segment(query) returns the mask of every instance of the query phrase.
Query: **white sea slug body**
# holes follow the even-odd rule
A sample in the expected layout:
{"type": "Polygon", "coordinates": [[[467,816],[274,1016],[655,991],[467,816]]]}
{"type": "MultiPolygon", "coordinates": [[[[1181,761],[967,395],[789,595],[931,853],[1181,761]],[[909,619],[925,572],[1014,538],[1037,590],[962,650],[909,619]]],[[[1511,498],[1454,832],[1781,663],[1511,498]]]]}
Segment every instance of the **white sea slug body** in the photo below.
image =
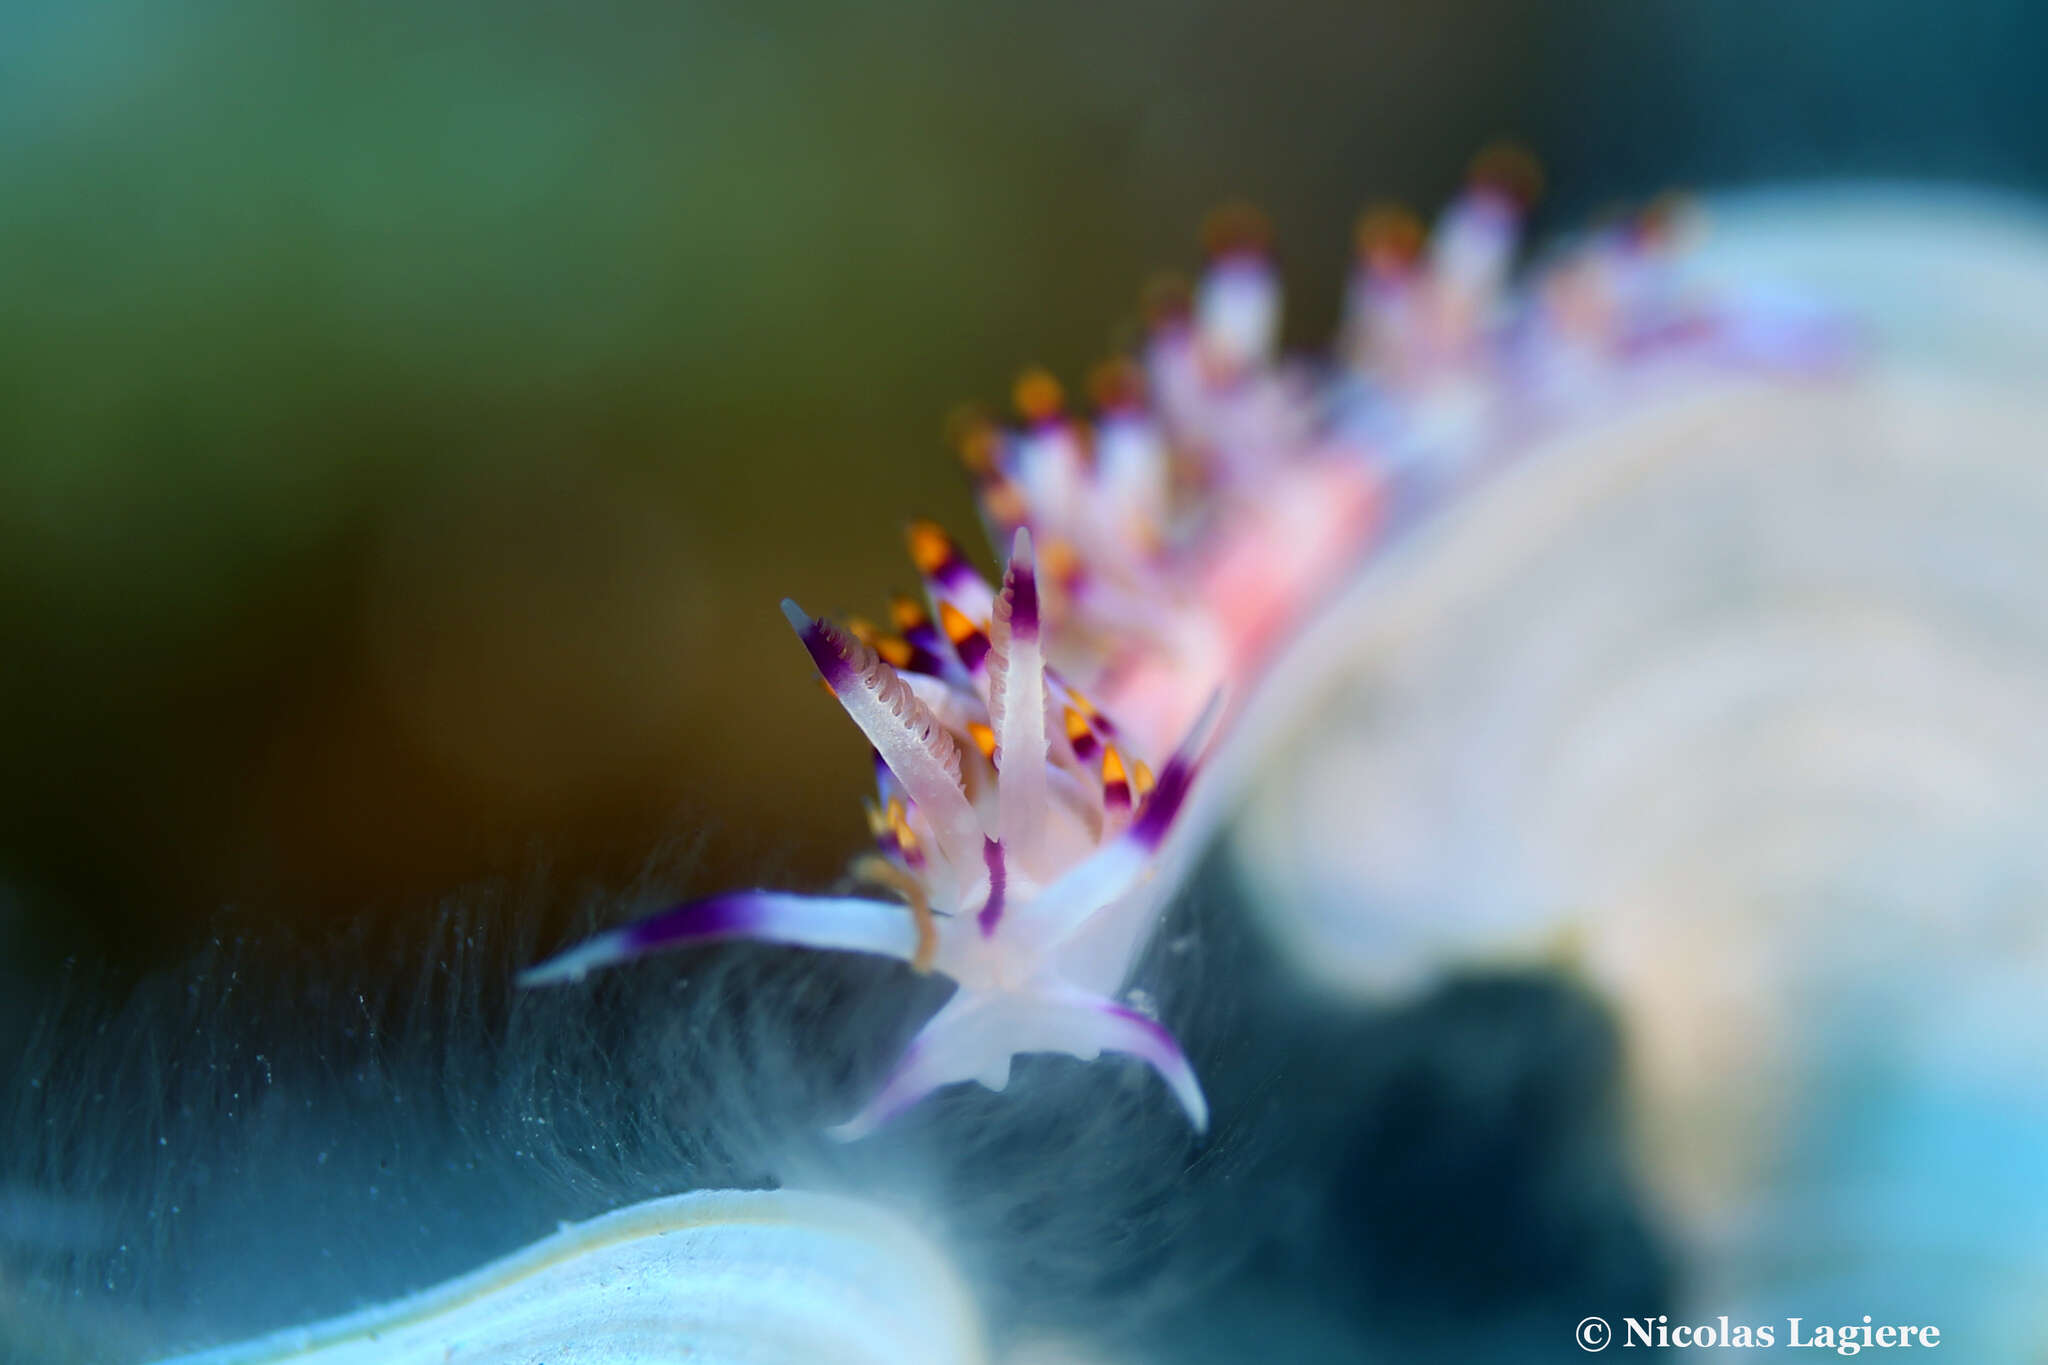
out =
{"type": "Polygon", "coordinates": [[[1157,1069],[1198,1130],[1209,1115],[1193,1070],[1166,1027],[1118,998],[1172,888],[1153,874],[1180,819],[1210,732],[1231,738],[1248,703],[1269,692],[1275,654],[1374,547],[1452,493],[1497,454],[1508,436],[1596,410],[1636,374],[1677,358],[1825,357],[1832,339],[1790,318],[1728,308],[1675,286],[1670,215],[1652,214],[1590,239],[1518,291],[1507,284],[1532,173],[1526,159],[1490,155],[1430,238],[1402,215],[1367,216],[1338,364],[1309,367],[1278,356],[1279,282],[1260,220],[1241,212],[1220,216],[1209,235],[1210,271],[1183,304],[1157,309],[1143,353],[1102,371],[1093,427],[1068,417],[1057,381],[1032,371],[1017,386],[1018,428],[970,423],[961,442],[992,536],[1010,549],[1001,587],[989,585],[938,527],[914,524],[909,544],[930,601],[896,603],[893,634],[853,621],[843,628],[783,605],[821,676],[876,751],[879,794],[869,819],[879,847],[854,869],[889,899],[750,891],[711,897],[605,933],[526,973],[525,984],[546,984],[674,946],[742,938],[899,958],[959,984],[867,1105],[836,1131],[858,1137],[947,1083],[973,1079],[1000,1090],[1018,1053],[1133,1054],[1157,1069]],[[1172,751],[1155,781],[1143,758],[1172,751]]]}

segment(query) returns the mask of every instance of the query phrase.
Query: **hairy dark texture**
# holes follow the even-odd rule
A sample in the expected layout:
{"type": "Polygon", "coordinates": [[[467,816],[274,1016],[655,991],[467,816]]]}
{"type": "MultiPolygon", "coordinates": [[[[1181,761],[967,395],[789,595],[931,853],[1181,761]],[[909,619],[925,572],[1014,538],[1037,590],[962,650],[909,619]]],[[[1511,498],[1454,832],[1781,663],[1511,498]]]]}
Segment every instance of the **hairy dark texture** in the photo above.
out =
{"type": "MultiPolygon", "coordinates": [[[[417,942],[401,946],[223,937],[184,970],[147,981],[110,1012],[80,978],[27,1035],[5,1097],[9,1141],[0,1157],[0,1284],[78,1330],[88,1358],[125,1359],[258,1333],[420,1289],[577,1219],[644,1198],[696,1188],[800,1186],[860,1194],[906,1209],[967,1264],[999,1318],[1076,1324],[1157,1281],[1186,1254],[1174,1235],[1219,1147],[1197,1150],[1178,1110],[1140,1064],[1044,1061],[1021,1065],[1006,1095],[959,1086],[863,1144],[838,1145],[820,1131],[852,1110],[947,988],[891,961],[744,944],[677,952],[570,987],[516,993],[507,981],[543,951],[524,931],[537,907],[482,893],[440,911],[417,942]]],[[[586,910],[585,924],[621,917],[628,906],[586,910]]]]}
{"type": "MultiPolygon", "coordinates": [[[[1213,1099],[1216,1128],[1198,1139],[1151,1072],[1130,1059],[1021,1058],[1006,1093],[950,1086],[868,1141],[840,1146],[820,1131],[853,1110],[948,987],[886,960],[745,944],[680,951],[563,988],[514,992],[510,975],[556,944],[533,941],[548,897],[479,893],[440,911],[410,945],[223,938],[183,971],[148,981],[110,1012],[77,980],[14,1054],[0,1181],[0,1357],[124,1361],[243,1336],[377,1302],[464,1271],[574,1220],[637,1200],[697,1188],[793,1186],[858,1194],[908,1213],[961,1262],[1000,1340],[1078,1338],[1122,1359],[1223,1360],[1262,1341],[1316,1351],[1471,1346],[1470,1321],[1501,1330],[1593,1286],[1655,1291],[1663,1275],[1622,1177],[1614,1126],[1614,1037],[1605,1015],[1576,992],[1532,979],[1458,987],[1411,1009],[1362,1013],[1306,1001],[1251,934],[1220,866],[1207,866],[1168,918],[1138,971],[1143,1003],[1182,1037],[1213,1099]]],[[[656,900],[653,887],[584,907],[571,938],[656,900]]]]}

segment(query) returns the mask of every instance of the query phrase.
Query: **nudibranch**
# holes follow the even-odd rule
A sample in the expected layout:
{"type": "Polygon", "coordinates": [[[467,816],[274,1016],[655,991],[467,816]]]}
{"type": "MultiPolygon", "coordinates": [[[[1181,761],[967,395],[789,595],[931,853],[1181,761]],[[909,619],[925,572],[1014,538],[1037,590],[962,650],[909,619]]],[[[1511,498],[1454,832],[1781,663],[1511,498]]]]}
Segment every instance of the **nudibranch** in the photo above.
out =
{"type": "Polygon", "coordinates": [[[1090,1060],[1107,1051],[1136,1056],[1158,1071],[1198,1131],[1207,1125],[1207,1105],[1192,1068],[1169,1030],[1117,997],[1154,912],[1145,877],[1187,796],[1216,707],[1212,705],[1159,772],[1140,795],[1108,724],[1049,670],[1030,531],[1018,527],[999,592],[991,589],[949,544],[930,545],[931,527],[913,532],[949,630],[934,633],[914,607],[897,613],[912,635],[879,642],[901,661],[894,664],[857,633],[782,605],[823,679],[877,753],[881,798],[872,820],[881,848],[855,870],[906,901],[759,891],[713,896],[600,935],[523,975],[527,986],[574,979],[590,970],[681,945],[739,938],[893,957],[951,978],[959,989],[916,1036],[869,1104],[833,1132],[846,1139],[862,1136],[943,1085],[971,1079],[1001,1091],[1017,1053],[1060,1052],[1090,1060]]]}
{"type": "Polygon", "coordinates": [[[1826,353],[1800,315],[1690,293],[1674,268],[1684,217],[1666,206],[1591,236],[1514,289],[1511,268],[1537,173],[1524,155],[1492,151],[1476,161],[1471,185],[1429,234],[1406,212],[1379,209],[1363,218],[1342,340],[1332,361],[1308,365],[1279,355],[1280,287],[1264,221],[1248,209],[1217,214],[1205,235],[1210,267],[1194,289],[1159,292],[1140,352],[1097,373],[1093,424],[1069,416],[1058,380],[1033,370],[1015,388],[1016,426],[970,417],[954,432],[993,542],[1010,550],[999,588],[978,573],[939,527],[917,522],[908,539],[929,603],[898,599],[889,632],[784,609],[823,678],[876,751],[878,792],[868,817],[878,846],[853,868],[878,898],[755,891],[711,897],[599,935],[524,974],[525,985],[555,983],[669,947],[741,938],[898,958],[959,986],[841,1136],[863,1135],[940,1086],[970,1079],[1001,1090],[1018,1053],[1131,1054],[1157,1069],[1198,1130],[1208,1121],[1202,1089],[1170,1032],[1119,995],[1167,897],[1156,870],[1212,731],[1231,732],[1246,698],[1258,695],[1274,653],[1371,550],[1535,431],[1611,405],[1617,391],[1668,360],[1826,353]],[[1155,782],[1144,760],[1171,751],[1155,782]]]}

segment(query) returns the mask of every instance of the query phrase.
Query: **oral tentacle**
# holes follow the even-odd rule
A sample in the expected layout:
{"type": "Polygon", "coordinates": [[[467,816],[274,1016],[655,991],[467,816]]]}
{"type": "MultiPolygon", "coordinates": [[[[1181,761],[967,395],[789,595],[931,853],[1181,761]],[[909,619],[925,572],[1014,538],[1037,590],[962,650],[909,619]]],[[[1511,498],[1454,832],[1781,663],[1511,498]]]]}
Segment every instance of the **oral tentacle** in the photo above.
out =
{"type": "Polygon", "coordinates": [[[1207,1132],[1209,1109],[1194,1069],[1171,1032],[1157,1020],[1107,997],[1072,990],[1044,1000],[1038,1038],[1051,1050],[1063,1051],[1087,1061],[1104,1052],[1127,1054],[1143,1061],[1158,1073],[1185,1112],[1196,1134],[1207,1132]]]}
{"type": "Polygon", "coordinates": [[[996,1082],[989,1088],[1000,1090],[1007,1083],[1010,1060],[1009,1032],[993,1017],[995,998],[963,991],[945,1004],[918,1032],[895,1063],[874,1096],[850,1119],[826,1131],[840,1141],[855,1141],[894,1120],[944,1085],[975,1079],[996,1082]]]}
{"type": "Polygon", "coordinates": [[[910,961],[914,971],[927,975],[935,964],[940,944],[937,920],[931,908],[923,880],[905,866],[879,853],[867,853],[856,859],[852,870],[855,876],[901,895],[911,914],[916,933],[916,948],[910,961]]]}
{"type": "Polygon", "coordinates": [[[792,893],[757,891],[728,893],[690,902],[602,933],[521,973],[517,980],[524,988],[577,981],[590,972],[676,948],[740,939],[883,956],[912,963],[919,957],[920,929],[904,906],[862,898],[809,896],[792,893]]]}

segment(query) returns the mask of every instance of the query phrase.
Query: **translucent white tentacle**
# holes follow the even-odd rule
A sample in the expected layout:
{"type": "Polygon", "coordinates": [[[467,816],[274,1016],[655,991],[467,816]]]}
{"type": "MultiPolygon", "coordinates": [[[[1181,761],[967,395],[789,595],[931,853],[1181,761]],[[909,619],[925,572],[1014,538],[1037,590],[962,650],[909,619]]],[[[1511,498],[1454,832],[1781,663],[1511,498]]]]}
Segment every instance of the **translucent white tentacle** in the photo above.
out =
{"type": "Polygon", "coordinates": [[[729,893],[691,902],[600,934],[520,974],[518,983],[527,987],[575,981],[592,971],[672,948],[731,939],[750,939],[822,949],[866,953],[911,961],[918,947],[916,926],[909,910],[900,904],[848,897],[817,897],[788,893],[758,891],[729,893]]]}

